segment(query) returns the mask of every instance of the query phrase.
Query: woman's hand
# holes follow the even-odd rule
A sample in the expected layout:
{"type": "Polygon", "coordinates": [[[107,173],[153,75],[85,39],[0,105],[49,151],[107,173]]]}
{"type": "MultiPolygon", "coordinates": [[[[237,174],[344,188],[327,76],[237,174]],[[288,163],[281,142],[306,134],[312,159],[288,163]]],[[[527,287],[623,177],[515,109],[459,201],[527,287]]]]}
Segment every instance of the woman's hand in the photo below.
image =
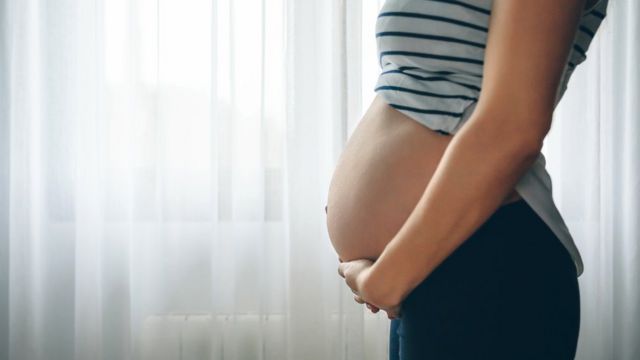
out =
{"type": "Polygon", "coordinates": [[[373,262],[367,259],[359,259],[347,262],[343,262],[340,258],[340,262],[338,272],[345,280],[347,284],[351,289],[354,294],[354,300],[361,304],[365,304],[373,313],[377,313],[381,309],[387,312],[388,319],[393,319],[401,317],[401,303],[390,307],[382,308],[368,302],[360,295],[360,290],[369,273],[369,270],[373,262]]]}
{"type": "MultiPolygon", "coordinates": [[[[386,311],[389,319],[401,318],[401,304],[399,304],[392,307],[384,308],[382,310],[386,311]]],[[[381,309],[376,306],[364,301],[358,294],[355,294],[354,297],[355,301],[361,304],[366,304],[366,306],[374,313],[376,313],[381,309]]]]}

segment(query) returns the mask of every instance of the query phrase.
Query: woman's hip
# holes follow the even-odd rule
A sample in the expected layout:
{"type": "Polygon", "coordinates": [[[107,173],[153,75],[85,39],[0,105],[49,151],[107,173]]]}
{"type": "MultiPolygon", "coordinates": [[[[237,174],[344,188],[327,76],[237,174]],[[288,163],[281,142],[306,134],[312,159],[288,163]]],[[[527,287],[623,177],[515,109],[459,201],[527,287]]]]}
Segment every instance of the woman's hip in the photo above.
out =
{"type": "Polygon", "coordinates": [[[502,355],[521,359],[545,355],[567,354],[566,358],[571,358],[570,353],[575,352],[579,325],[579,289],[574,265],[568,253],[557,238],[523,199],[501,207],[468,239],[405,298],[402,304],[402,313],[397,330],[405,360],[439,354],[455,358],[473,355],[474,358],[498,358],[502,355]]]}

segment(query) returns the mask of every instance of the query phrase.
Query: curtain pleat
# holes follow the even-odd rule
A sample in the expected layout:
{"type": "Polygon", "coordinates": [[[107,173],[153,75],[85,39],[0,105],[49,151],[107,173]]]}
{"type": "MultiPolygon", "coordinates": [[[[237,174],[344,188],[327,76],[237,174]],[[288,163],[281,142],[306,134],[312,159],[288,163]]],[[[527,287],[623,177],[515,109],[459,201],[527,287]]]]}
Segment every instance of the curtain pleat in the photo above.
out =
{"type": "Polygon", "coordinates": [[[558,106],[544,150],[549,162],[549,171],[554,181],[554,197],[583,256],[585,271],[579,279],[581,294],[581,328],[576,359],[633,359],[640,357],[640,345],[636,340],[640,333],[640,284],[638,275],[640,271],[639,229],[640,191],[638,156],[640,152],[640,124],[638,100],[640,93],[640,75],[637,64],[640,49],[638,21],[640,6],[635,0],[610,1],[607,15],[589,50],[587,60],[577,68],[570,81],[565,97],[558,106]]]}

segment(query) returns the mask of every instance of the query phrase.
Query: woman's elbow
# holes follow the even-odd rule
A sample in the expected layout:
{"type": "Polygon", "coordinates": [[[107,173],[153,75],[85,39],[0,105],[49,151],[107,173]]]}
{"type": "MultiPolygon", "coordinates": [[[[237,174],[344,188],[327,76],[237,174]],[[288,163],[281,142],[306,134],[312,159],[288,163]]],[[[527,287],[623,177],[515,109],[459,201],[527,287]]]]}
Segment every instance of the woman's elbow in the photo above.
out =
{"type": "Polygon", "coordinates": [[[552,116],[552,110],[535,110],[537,111],[515,109],[506,107],[499,109],[489,109],[485,108],[478,112],[473,114],[475,124],[482,129],[481,132],[488,135],[486,137],[487,141],[495,141],[512,150],[526,156],[536,157],[542,148],[544,139],[549,131],[551,126],[552,116]]]}

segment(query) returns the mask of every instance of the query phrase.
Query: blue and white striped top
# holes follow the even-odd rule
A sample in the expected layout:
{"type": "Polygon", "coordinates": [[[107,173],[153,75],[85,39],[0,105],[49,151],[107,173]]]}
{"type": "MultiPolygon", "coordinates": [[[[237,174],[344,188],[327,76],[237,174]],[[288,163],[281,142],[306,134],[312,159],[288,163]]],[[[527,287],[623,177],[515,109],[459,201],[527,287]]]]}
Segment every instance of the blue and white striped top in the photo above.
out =
{"type": "MultiPolygon", "coordinates": [[[[464,124],[475,108],[481,89],[485,46],[489,29],[489,22],[493,0],[387,0],[380,10],[376,23],[376,41],[381,71],[374,90],[382,96],[389,105],[425,126],[444,134],[455,134],[464,124]]],[[[573,258],[579,276],[584,271],[580,254],[567,227],[553,200],[551,179],[545,168],[545,157],[540,153],[537,160],[516,185],[516,190],[558,237],[573,258]]],[[[606,14],[608,0],[600,0],[583,12],[556,96],[556,106],[565,92],[570,77],[576,67],[585,60],[588,48],[606,14]]]]}

